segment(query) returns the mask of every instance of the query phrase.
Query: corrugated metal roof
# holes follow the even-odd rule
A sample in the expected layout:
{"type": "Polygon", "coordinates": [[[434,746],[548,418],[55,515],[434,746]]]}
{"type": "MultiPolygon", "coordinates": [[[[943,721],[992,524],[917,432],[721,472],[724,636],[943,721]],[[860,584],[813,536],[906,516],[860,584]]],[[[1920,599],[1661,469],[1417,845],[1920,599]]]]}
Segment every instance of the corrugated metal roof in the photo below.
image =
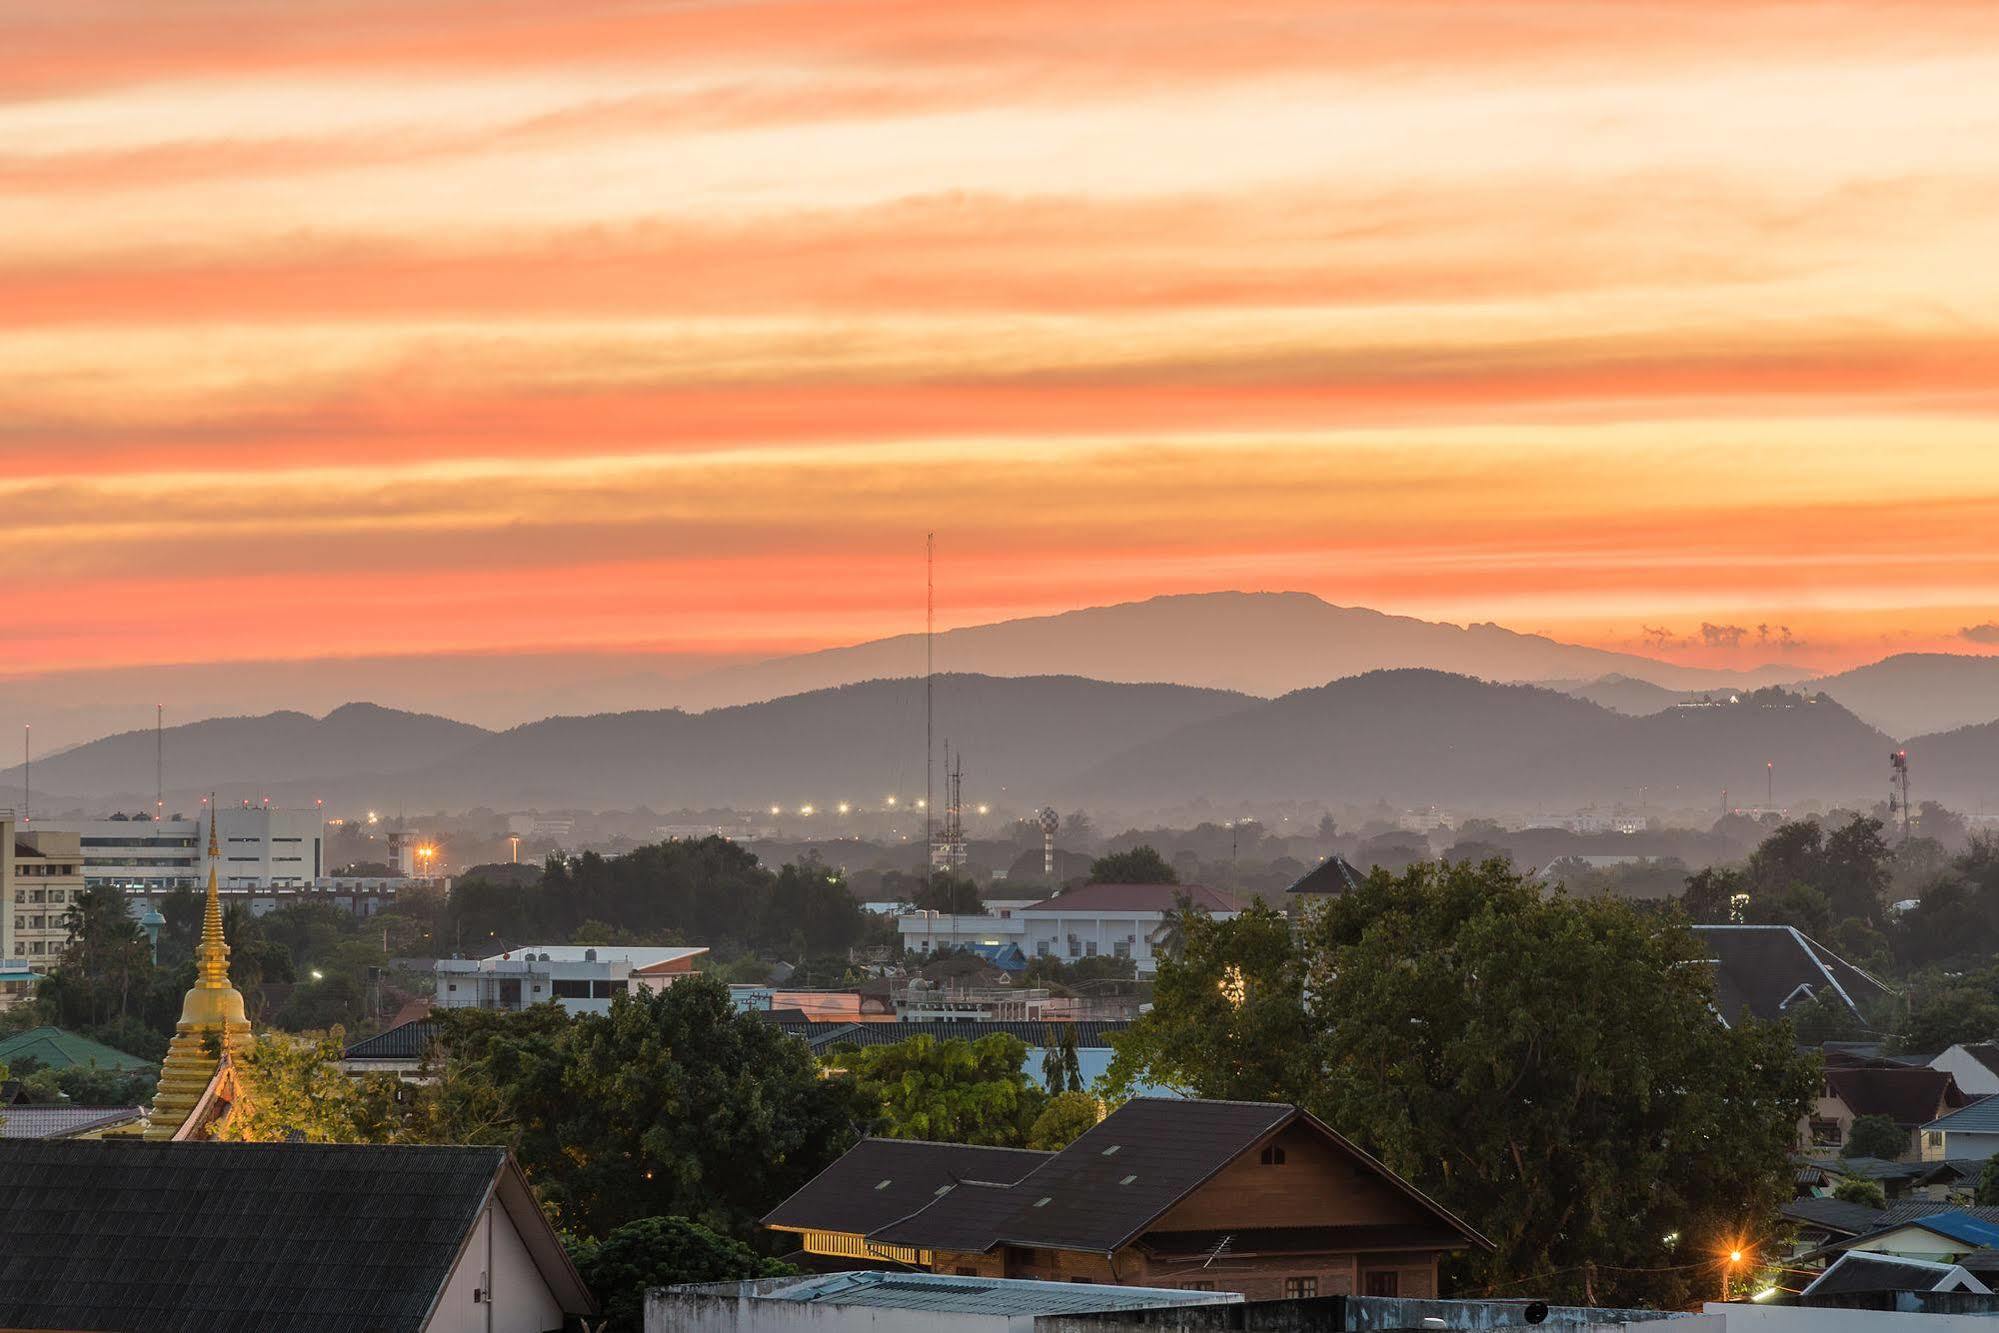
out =
{"type": "Polygon", "coordinates": [[[1977,1133],[1999,1133],[1999,1097],[1987,1097],[1928,1122],[1923,1129],[1932,1130],[1977,1133]]]}
{"type": "Polygon", "coordinates": [[[139,1120],[143,1113],[141,1107],[109,1107],[56,1104],[18,1104],[0,1109],[0,1139],[59,1139],[139,1120]]]}
{"type": "Polygon", "coordinates": [[[869,1271],[826,1275],[759,1292],[763,1299],[837,1306],[852,1306],[980,1315],[1056,1315],[1241,1302],[1240,1294],[1121,1286],[869,1271]]]}
{"type": "Polygon", "coordinates": [[[406,1061],[424,1059],[436,1038],[438,1025],[434,1019],[424,1017],[403,1023],[346,1047],[342,1058],[350,1060],[385,1060],[406,1061]]]}

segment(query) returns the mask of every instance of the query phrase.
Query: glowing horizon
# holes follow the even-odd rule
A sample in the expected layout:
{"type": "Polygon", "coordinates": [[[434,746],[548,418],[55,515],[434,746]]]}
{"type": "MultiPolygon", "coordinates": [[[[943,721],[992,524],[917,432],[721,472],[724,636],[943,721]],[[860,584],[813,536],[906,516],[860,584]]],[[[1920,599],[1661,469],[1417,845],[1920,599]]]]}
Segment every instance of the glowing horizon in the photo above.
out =
{"type": "Polygon", "coordinates": [[[152,12],[86,0],[55,10],[0,4],[0,571],[10,586],[0,677],[139,664],[527,650],[772,655],[905,633],[920,624],[922,533],[941,534],[940,628],[1208,589],[1305,590],[1338,604],[1508,628],[1695,665],[1840,668],[1895,652],[1999,649],[1999,291],[1986,222],[1999,191],[1999,10],[1950,0],[1909,12],[1887,3],[1443,0],[906,4],[906,0],[733,0],[729,3],[315,0],[249,21],[225,0],[180,0],[152,12]],[[227,609],[190,636],[189,606],[227,609]]]}

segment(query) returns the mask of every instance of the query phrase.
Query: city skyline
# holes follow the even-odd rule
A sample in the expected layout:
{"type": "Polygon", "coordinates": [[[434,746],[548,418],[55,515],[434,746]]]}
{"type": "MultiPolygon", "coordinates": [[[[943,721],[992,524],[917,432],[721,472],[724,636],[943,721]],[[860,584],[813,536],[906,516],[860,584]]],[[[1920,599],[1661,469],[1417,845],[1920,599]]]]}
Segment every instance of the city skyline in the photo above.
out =
{"type": "Polygon", "coordinates": [[[0,77],[0,336],[7,676],[134,665],[462,653],[639,650],[693,666],[867,640],[921,628],[923,533],[940,533],[940,628],[1212,588],[1302,589],[1343,605],[1513,629],[1700,665],[1840,668],[1902,650],[1986,652],[1999,640],[1999,470],[1989,465],[1995,337],[1984,216],[1995,189],[1999,14],[1972,4],[1927,5],[1921,26],[1883,4],[1120,4],[486,4],[475,9],[335,0],[244,23],[231,4],[187,4],[158,19],[87,4],[0,16],[11,59],[0,77]]]}

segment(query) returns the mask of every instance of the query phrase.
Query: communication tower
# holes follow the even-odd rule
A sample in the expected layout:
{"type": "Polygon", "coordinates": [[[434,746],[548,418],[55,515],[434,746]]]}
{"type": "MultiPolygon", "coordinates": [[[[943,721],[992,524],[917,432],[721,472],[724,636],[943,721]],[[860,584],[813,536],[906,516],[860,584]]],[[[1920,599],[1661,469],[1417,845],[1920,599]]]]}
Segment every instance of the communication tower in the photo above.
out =
{"type": "Polygon", "coordinates": [[[967,849],[962,817],[962,750],[953,765],[948,740],[944,747],[946,787],[946,804],[941,833],[933,842],[931,854],[933,868],[950,869],[964,866],[967,861],[967,849]]]}
{"type": "Polygon", "coordinates": [[[1892,826],[1899,815],[1902,839],[1906,841],[1912,834],[1912,814],[1909,791],[1909,770],[1906,750],[1898,750],[1890,755],[1891,768],[1890,791],[1888,803],[1888,823],[1892,826]]]}
{"type": "Polygon", "coordinates": [[[1060,816],[1052,806],[1043,808],[1038,817],[1044,840],[1044,878],[1052,884],[1055,873],[1055,837],[1060,825],[1060,816]]]}

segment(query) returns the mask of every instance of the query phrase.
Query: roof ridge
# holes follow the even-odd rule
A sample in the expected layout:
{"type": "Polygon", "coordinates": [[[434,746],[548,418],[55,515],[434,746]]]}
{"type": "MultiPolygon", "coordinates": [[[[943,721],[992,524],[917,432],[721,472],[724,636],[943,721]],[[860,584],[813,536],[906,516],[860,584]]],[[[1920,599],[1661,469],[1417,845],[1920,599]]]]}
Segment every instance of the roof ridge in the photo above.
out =
{"type": "Polygon", "coordinates": [[[963,1149],[982,1151],[1018,1153],[1045,1157],[1055,1155],[1048,1151],[997,1145],[968,1144],[937,1140],[899,1138],[877,1135],[868,1135],[858,1141],[901,1145],[963,1149]]]}

